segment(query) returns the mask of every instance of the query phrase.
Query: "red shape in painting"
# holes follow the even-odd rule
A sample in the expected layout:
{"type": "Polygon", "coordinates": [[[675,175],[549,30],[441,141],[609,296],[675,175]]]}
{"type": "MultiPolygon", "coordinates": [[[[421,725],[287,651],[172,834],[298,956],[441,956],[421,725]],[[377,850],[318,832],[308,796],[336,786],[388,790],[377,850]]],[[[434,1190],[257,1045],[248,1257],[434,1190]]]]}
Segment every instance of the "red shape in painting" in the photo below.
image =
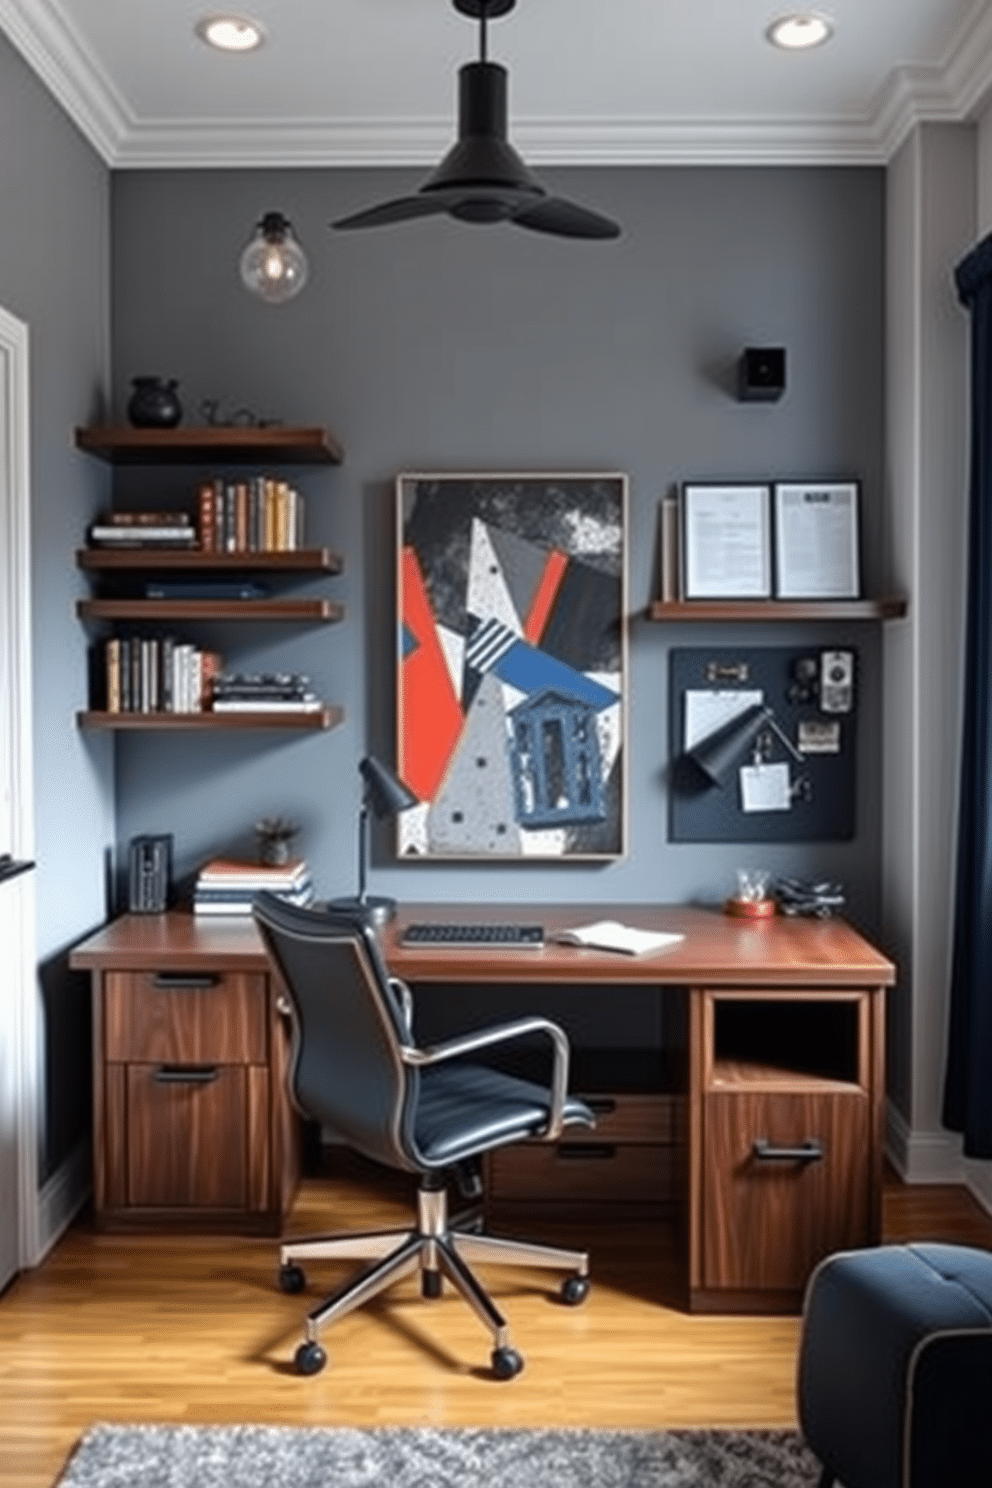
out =
{"type": "Polygon", "coordinates": [[[445,659],[414,548],[407,546],[403,551],[402,594],[402,622],[418,644],[402,661],[400,713],[400,772],[404,781],[421,801],[432,801],[443,778],[463,726],[463,714],[445,659]]]}

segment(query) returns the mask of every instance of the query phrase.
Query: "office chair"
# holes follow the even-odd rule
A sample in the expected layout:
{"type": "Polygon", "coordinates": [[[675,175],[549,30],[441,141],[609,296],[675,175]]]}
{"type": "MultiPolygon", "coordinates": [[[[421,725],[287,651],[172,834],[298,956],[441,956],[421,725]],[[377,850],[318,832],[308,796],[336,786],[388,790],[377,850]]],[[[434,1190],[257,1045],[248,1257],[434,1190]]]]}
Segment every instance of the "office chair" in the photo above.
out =
{"type": "Polygon", "coordinates": [[[419,1269],[423,1296],[438,1297],[446,1275],[493,1335],[491,1366],[496,1379],[512,1379],[523,1367],[522,1357],[511,1345],[507,1323],[468,1265],[473,1261],[528,1265],[569,1270],[560,1292],[563,1302],[576,1305],[588,1295],[588,1253],[497,1238],[480,1231],[477,1209],[449,1219],[446,1189],[456,1178],[478,1198],[477,1159],[488,1151],[532,1136],[555,1141],[566,1124],[594,1124],[590,1109],[567,1093],[569,1046],[563,1030],[545,1018],[531,1017],[466,1034],[431,1048],[418,1048],[413,1034],[413,1000],[406,985],[386,972],[372,928],[353,912],[298,908],[264,891],[254,900],[254,915],[267,952],[288,997],[292,1015],[291,1094],[297,1109],[364,1155],[388,1167],[418,1174],[417,1220],[411,1229],[291,1239],[281,1247],[280,1284],[286,1292],[299,1292],[306,1283],[300,1260],[359,1258],[371,1263],[311,1312],[294,1362],[300,1374],[316,1374],[327,1361],[318,1337],[322,1328],[367,1301],[397,1279],[419,1269]],[[550,1046],[550,1078],[547,1087],[490,1068],[470,1056],[536,1038],[550,1046]]]}

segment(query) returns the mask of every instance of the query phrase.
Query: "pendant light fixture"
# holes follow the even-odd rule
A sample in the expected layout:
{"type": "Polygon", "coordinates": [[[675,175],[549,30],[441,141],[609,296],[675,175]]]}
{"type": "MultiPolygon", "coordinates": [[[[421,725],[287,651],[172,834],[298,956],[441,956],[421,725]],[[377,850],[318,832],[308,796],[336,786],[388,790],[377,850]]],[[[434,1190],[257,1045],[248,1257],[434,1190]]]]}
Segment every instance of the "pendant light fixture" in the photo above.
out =
{"type": "Polygon", "coordinates": [[[308,278],[308,263],[302,248],[295,237],[289,220],[277,210],[265,213],[257,224],[252,237],[242,253],[240,261],[240,276],[247,289],[268,303],[284,303],[300,292],[308,278]]]}

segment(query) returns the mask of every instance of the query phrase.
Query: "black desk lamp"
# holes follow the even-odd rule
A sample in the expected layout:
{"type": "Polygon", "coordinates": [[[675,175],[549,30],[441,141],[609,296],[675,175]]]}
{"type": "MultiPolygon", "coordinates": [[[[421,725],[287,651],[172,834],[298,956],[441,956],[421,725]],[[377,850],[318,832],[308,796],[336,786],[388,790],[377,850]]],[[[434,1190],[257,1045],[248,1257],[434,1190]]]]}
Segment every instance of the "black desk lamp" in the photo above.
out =
{"type": "Polygon", "coordinates": [[[367,892],[367,877],[370,829],[369,816],[370,809],[379,820],[393,817],[418,803],[418,799],[394,772],[370,754],[360,761],[359,770],[363,780],[363,788],[358,820],[358,895],[327,901],[327,908],[334,910],[342,910],[358,914],[373,924],[383,923],[393,916],[396,906],[395,899],[382,896],[370,896],[367,892]]]}
{"type": "Polygon", "coordinates": [[[770,730],[799,764],[806,764],[805,759],[778,723],[771,708],[766,704],[754,704],[696,743],[686,753],[714,785],[723,786],[738,763],[763,730],[770,730]]]}

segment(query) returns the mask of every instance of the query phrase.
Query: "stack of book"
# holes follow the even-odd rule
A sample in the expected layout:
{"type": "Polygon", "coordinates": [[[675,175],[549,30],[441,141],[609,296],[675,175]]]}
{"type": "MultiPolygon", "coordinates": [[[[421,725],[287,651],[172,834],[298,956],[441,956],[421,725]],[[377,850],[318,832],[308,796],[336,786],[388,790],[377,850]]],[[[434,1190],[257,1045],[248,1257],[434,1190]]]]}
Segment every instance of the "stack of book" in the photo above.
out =
{"type": "Polygon", "coordinates": [[[199,522],[201,547],[208,552],[245,552],[297,550],[303,547],[303,500],[299,492],[285,481],[261,475],[253,478],[230,481],[219,478],[203,483],[199,491],[199,522]]]}
{"type": "Polygon", "coordinates": [[[311,688],[308,677],[293,673],[249,674],[222,672],[212,679],[212,707],[215,712],[319,712],[323,705],[311,688]]]}
{"type": "Polygon", "coordinates": [[[194,886],[193,909],[195,915],[250,915],[255,895],[262,890],[267,890],[296,905],[306,906],[313,901],[314,893],[310,871],[304,859],[297,859],[278,867],[231,859],[217,858],[210,861],[200,870],[194,886]]]}
{"type": "Polygon", "coordinates": [[[89,528],[89,541],[92,546],[120,548],[197,548],[199,544],[198,534],[189,513],[181,511],[154,511],[140,510],[112,512],[89,528]]]}

